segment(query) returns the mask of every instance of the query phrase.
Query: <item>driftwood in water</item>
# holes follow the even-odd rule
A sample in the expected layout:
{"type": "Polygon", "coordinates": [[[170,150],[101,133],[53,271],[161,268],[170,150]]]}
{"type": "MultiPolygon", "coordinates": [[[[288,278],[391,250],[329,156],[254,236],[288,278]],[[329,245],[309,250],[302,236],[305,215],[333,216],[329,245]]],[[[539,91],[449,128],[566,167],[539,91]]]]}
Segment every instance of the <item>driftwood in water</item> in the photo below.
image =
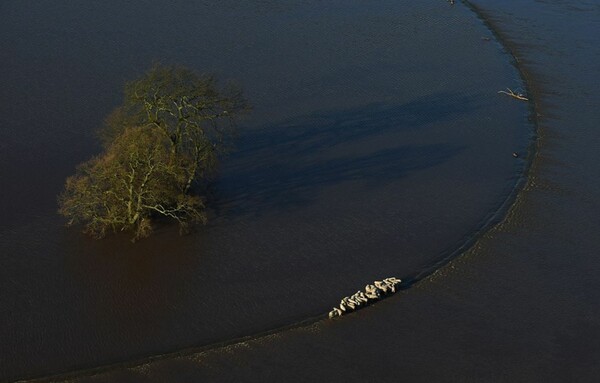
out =
{"type": "Polygon", "coordinates": [[[507,91],[502,90],[497,92],[500,93],[505,94],[516,99],[523,101],[528,101],[528,99],[524,94],[515,92],[509,88],[507,88],[507,91]]]}

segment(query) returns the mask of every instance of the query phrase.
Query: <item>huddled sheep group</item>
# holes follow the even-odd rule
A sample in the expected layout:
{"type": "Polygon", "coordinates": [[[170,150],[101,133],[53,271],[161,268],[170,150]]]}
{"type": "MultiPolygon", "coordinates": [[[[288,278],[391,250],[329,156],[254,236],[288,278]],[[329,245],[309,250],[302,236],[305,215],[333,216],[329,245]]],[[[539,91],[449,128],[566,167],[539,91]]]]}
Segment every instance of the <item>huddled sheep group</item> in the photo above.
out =
{"type": "Polygon", "coordinates": [[[350,297],[344,297],[341,301],[338,307],[334,307],[329,313],[329,319],[333,318],[355,310],[370,303],[379,299],[384,295],[395,292],[397,284],[401,283],[400,279],[394,277],[390,277],[382,280],[373,282],[373,284],[366,285],[364,291],[358,291],[350,297]]]}

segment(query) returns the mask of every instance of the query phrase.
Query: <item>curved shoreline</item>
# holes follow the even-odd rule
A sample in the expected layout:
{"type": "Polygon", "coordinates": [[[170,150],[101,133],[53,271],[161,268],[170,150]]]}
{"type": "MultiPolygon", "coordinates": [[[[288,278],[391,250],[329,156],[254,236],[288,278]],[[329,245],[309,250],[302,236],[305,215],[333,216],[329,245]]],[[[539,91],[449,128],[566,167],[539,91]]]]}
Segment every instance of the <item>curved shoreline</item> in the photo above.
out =
{"type": "Polygon", "coordinates": [[[539,109],[537,102],[537,93],[534,86],[535,82],[532,78],[532,74],[519,62],[516,51],[516,47],[502,33],[500,29],[496,27],[491,18],[484,11],[468,0],[460,0],[464,5],[473,12],[476,16],[494,36],[497,41],[512,59],[512,64],[518,72],[528,98],[529,120],[532,125],[532,136],[529,143],[522,173],[518,177],[513,188],[498,208],[487,216],[479,228],[466,237],[463,243],[438,261],[434,261],[430,265],[425,267],[411,279],[405,277],[406,281],[411,281],[410,286],[433,274],[442,267],[468,250],[484,235],[494,227],[503,223],[517,203],[521,192],[527,187],[534,167],[534,163],[539,149],[540,126],[538,117],[539,109]]]}
{"type": "MultiPolygon", "coordinates": [[[[453,260],[459,257],[475,245],[479,239],[495,227],[504,223],[519,201],[519,197],[530,182],[540,144],[539,140],[540,136],[539,123],[537,116],[539,112],[539,107],[536,101],[537,96],[531,74],[519,61],[514,45],[496,28],[490,16],[468,0],[462,0],[463,5],[470,9],[474,14],[493,35],[495,39],[502,47],[506,54],[511,57],[511,63],[517,70],[528,97],[529,121],[532,125],[532,134],[527,150],[527,155],[523,157],[524,165],[522,172],[516,176],[516,181],[513,187],[496,209],[488,213],[482,220],[477,229],[467,235],[456,248],[441,254],[438,260],[433,261],[412,275],[400,275],[403,282],[399,285],[399,290],[405,290],[409,289],[421,281],[431,276],[453,260]]],[[[136,367],[156,361],[186,356],[205,352],[266,337],[289,330],[310,326],[327,318],[327,312],[308,318],[293,323],[268,330],[207,345],[189,347],[170,352],[145,356],[125,361],[101,365],[96,367],[77,369],[49,375],[19,378],[16,382],[60,381],[78,377],[91,376],[116,369],[136,367]]]]}

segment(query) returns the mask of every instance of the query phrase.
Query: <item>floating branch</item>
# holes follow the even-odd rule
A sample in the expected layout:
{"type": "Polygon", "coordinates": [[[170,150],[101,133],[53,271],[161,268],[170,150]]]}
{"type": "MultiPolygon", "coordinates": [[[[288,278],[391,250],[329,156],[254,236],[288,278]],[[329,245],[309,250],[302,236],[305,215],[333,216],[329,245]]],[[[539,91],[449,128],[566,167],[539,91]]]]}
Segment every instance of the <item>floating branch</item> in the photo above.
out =
{"type": "Polygon", "coordinates": [[[528,99],[524,94],[520,93],[516,93],[512,90],[509,88],[507,88],[507,91],[502,90],[497,92],[500,93],[505,94],[516,99],[524,101],[528,101],[528,99]]]}
{"type": "Polygon", "coordinates": [[[390,277],[380,281],[376,281],[371,284],[365,286],[364,292],[359,290],[356,293],[349,297],[344,297],[340,302],[339,306],[332,309],[327,316],[331,319],[353,311],[372,303],[380,299],[384,296],[396,292],[396,285],[402,282],[401,280],[394,277],[390,277]]]}

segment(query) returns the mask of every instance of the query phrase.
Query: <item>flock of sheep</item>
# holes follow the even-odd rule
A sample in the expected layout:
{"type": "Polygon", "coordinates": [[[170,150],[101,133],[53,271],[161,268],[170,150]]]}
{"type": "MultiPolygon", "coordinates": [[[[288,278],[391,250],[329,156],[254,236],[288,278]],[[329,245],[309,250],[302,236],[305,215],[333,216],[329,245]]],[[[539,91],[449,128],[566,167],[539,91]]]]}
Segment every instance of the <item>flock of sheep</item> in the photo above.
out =
{"type": "Polygon", "coordinates": [[[335,307],[330,311],[328,315],[330,319],[334,318],[355,310],[371,302],[378,300],[384,295],[395,292],[397,284],[401,283],[400,279],[394,277],[390,277],[382,280],[373,282],[373,284],[366,285],[364,291],[358,291],[350,297],[344,297],[340,302],[339,307],[335,307]]]}

